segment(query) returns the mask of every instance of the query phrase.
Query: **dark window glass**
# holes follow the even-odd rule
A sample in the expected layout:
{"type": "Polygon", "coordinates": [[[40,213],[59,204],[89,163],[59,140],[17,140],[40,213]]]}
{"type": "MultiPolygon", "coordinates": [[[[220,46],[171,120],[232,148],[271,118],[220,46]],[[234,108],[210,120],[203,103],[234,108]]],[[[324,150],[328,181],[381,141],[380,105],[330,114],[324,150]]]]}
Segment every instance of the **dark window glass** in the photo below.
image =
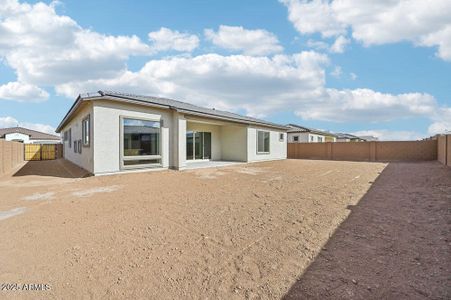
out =
{"type": "Polygon", "coordinates": [[[265,131],[257,131],[257,152],[262,153],[269,153],[270,137],[270,133],[265,131]]]}
{"type": "Polygon", "coordinates": [[[156,155],[160,155],[160,122],[140,120],[134,119],[123,119],[123,134],[124,152],[124,156],[135,156],[156,155]]]}
{"type": "Polygon", "coordinates": [[[154,159],[152,160],[125,160],[124,163],[125,166],[137,165],[150,164],[159,164],[160,160],[158,159],[154,159]]]}

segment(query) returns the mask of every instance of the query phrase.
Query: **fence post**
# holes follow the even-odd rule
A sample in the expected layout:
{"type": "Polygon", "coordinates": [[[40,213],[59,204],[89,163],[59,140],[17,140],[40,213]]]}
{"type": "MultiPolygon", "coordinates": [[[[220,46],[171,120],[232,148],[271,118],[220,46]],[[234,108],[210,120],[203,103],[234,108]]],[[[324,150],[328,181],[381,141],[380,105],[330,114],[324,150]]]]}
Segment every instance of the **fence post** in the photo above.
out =
{"type": "Polygon", "coordinates": [[[327,142],[326,147],[327,145],[327,158],[328,160],[332,160],[332,142],[327,142]]]}
{"type": "Polygon", "coordinates": [[[370,144],[370,161],[376,161],[377,157],[376,156],[376,143],[375,141],[371,141],[370,144]]]}

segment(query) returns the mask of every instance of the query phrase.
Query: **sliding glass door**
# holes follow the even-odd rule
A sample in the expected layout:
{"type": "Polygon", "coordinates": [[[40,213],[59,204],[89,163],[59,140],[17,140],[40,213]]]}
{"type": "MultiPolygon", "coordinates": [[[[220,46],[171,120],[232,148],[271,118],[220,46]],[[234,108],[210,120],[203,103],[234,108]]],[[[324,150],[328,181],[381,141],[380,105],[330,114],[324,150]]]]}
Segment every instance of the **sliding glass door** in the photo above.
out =
{"type": "Polygon", "coordinates": [[[206,159],[211,159],[211,132],[206,132],[188,131],[186,139],[187,153],[187,160],[192,160],[197,159],[195,160],[206,159]]]}

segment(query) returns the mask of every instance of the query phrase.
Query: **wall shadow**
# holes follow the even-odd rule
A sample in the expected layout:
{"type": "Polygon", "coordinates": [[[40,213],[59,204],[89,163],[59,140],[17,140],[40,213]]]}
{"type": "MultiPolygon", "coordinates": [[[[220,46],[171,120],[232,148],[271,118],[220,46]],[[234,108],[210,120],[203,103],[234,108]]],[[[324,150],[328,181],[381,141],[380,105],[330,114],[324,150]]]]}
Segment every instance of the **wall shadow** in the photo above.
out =
{"type": "Polygon", "coordinates": [[[390,163],[383,171],[357,205],[349,207],[351,212],[347,219],[340,225],[312,263],[284,295],[283,299],[421,299],[425,298],[442,299],[449,299],[451,295],[451,285],[449,285],[449,274],[451,274],[451,247],[449,242],[451,199],[451,168],[447,168],[436,162],[421,162],[417,163],[390,163]]]}
{"type": "Polygon", "coordinates": [[[90,176],[90,173],[87,171],[64,159],[57,159],[53,160],[33,161],[27,161],[18,171],[13,174],[13,177],[28,176],[32,175],[39,176],[43,176],[65,178],[82,178],[90,176]]]}

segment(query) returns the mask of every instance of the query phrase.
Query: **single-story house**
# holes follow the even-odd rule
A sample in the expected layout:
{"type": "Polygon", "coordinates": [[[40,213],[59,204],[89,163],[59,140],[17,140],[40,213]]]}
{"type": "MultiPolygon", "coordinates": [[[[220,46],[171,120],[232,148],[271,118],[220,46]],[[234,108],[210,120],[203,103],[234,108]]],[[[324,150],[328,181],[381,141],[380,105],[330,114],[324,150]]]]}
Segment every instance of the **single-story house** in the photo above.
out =
{"type": "Polygon", "coordinates": [[[21,142],[27,144],[56,144],[61,142],[61,138],[58,136],[42,132],[21,127],[12,127],[10,128],[4,128],[0,129],[0,139],[3,139],[7,141],[16,141],[21,142]]]}
{"type": "Polygon", "coordinates": [[[262,120],[219,110],[206,108],[170,99],[106,91],[99,92],[79,95],[57,128],[57,132],[62,134],[65,158],[92,173],[97,174],[113,173],[138,168],[161,168],[186,169],[192,162],[225,161],[248,162],[287,159],[287,127],[262,120]]]}
{"type": "Polygon", "coordinates": [[[310,142],[308,143],[325,142],[335,142],[337,137],[335,134],[329,132],[316,129],[308,128],[307,127],[294,124],[288,124],[287,127],[289,128],[288,133],[288,143],[303,143],[310,142]]]}
{"type": "Polygon", "coordinates": [[[351,134],[343,133],[337,133],[337,142],[361,142],[366,141],[365,139],[351,134]]]}

